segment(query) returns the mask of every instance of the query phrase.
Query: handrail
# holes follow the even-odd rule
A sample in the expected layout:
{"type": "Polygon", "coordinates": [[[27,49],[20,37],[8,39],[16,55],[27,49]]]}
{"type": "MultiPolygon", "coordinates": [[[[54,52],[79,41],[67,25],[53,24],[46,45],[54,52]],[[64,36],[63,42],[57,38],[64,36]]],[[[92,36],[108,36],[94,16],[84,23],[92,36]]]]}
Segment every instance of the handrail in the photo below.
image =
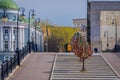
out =
{"type": "Polygon", "coordinates": [[[6,60],[5,63],[4,62],[1,66],[1,80],[6,80],[4,79],[8,77],[11,72],[12,74],[12,72],[18,65],[18,59],[20,59],[20,64],[25,57],[26,57],[29,52],[29,49],[27,45],[23,48],[24,49],[19,50],[19,57],[16,53],[12,58],[11,57],[9,61],[6,60]]]}

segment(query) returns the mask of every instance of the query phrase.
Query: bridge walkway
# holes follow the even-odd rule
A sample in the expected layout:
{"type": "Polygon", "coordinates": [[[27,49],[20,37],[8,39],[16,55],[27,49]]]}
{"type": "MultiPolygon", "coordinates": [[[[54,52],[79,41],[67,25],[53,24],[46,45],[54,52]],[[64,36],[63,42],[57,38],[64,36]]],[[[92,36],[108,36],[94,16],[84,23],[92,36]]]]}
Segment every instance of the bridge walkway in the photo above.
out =
{"type": "Polygon", "coordinates": [[[20,67],[7,79],[9,80],[49,80],[52,67],[52,65],[54,61],[54,57],[55,55],[54,54],[42,53],[33,53],[29,55],[26,59],[27,60],[24,60],[20,67]]]}

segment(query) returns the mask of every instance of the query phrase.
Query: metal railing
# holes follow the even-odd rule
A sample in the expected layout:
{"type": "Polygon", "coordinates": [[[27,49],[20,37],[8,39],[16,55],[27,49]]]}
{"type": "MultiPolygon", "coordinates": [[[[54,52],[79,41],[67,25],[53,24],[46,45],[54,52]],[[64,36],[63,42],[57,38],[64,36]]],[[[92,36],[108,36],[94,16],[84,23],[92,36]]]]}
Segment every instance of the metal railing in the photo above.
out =
{"type": "Polygon", "coordinates": [[[12,57],[11,57],[9,61],[8,60],[4,61],[6,62],[2,64],[1,67],[1,79],[0,80],[5,80],[5,78],[9,76],[10,73],[12,73],[12,71],[19,65],[17,64],[22,62],[22,61],[26,56],[29,52],[29,48],[28,45],[23,48],[24,49],[19,50],[19,54],[20,55],[16,54],[12,57]]]}

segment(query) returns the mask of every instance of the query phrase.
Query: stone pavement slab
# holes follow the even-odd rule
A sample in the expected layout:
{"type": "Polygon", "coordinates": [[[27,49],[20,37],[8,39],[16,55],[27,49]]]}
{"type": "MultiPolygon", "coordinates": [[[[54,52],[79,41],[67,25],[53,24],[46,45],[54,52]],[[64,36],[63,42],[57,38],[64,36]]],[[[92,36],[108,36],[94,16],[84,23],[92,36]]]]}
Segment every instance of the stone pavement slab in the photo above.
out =
{"type": "Polygon", "coordinates": [[[105,61],[101,56],[102,55],[92,55],[94,56],[90,58],[85,61],[85,65],[86,65],[87,72],[80,72],[81,68],[82,68],[82,64],[76,56],[72,55],[59,54],[59,56],[58,54],[55,60],[54,67],[52,73],[51,80],[117,80],[119,79],[117,75],[112,69],[105,61]]]}
{"type": "Polygon", "coordinates": [[[40,53],[34,53],[28,56],[28,57],[23,63],[15,72],[9,79],[10,80],[49,80],[52,67],[54,60],[54,54],[40,53]]]}

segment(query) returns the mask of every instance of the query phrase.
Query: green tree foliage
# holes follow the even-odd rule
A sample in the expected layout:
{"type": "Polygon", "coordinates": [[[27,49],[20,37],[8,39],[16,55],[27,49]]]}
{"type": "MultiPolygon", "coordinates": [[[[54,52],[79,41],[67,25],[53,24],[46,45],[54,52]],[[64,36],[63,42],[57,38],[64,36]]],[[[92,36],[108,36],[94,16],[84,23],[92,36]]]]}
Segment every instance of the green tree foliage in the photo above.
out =
{"type": "MultiPolygon", "coordinates": [[[[57,52],[61,47],[63,49],[65,44],[67,43],[71,43],[71,40],[73,36],[78,30],[78,29],[73,27],[65,26],[52,25],[50,21],[47,19],[45,21],[41,21],[41,28],[44,34],[46,34],[46,31],[48,31],[48,38],[47,37],[47,36],[44,37],[44,41],[45,40],[44,43],[47,43],[47,40],[46,39],[48,39],[48,47],[48,51],[55,52],[57,52]]],[[[45,52],[46,50],[46,45],[45,47],[45,52]]]]}
{"type": "MultiPolygon", "coordinates": [[[[61,26],[63,27],[59,26],[53,26],[49,25],[48,28],[49,30],[50,28],[50,34],[48,35],[50,35],[48,39],[49,43],[48,41],[49,48],[56,49],[53,51],[57,51],[59,47],[60,48],[65,46],[64,45],[67,43],[70,43],[72,36],[76,33],[77,29],[72,27],[68,27],[64,26],[65,27],[61,26]]],[[[51,50],[50,49],[50,51],[51,51],[51,50]]]]}
{"type": "Polygon", "coordinates": [[[59,38],[59,37],[55,35],[51,35],[48,39],[48,51],[51,52],[58,52],[59,51],[59,47],[60,43],[62,40],[62,38],[59,38]]]}

